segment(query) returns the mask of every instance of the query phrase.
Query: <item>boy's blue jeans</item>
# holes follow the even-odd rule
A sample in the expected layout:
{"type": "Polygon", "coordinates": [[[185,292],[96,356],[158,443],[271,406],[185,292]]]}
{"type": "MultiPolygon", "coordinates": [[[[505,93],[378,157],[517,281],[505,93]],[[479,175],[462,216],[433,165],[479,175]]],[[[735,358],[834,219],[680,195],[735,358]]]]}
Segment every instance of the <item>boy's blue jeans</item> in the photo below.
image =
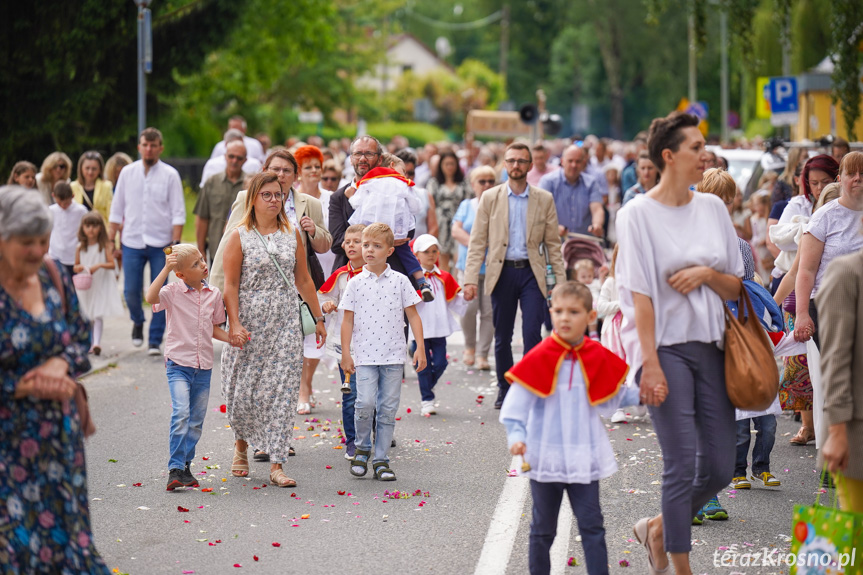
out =
{"type": "Polygon", "coordinates": [[[752,475],[757,476],[764,472],[770,472],[770,454],[774,445],[777,425],[775,415],[767,415],[749,419],[737,420],[737,447],[734,477],[746,477],[747,463],[751,435],[750,430],[750,420],[754,426],[757,432],[755,443],[752,454],[752,475]]]}
{"type": "Polygon", "coordinates": [[[194,459],[196,445],[202,434],[202,427],[208,404],[211,375],[212,371],[178,365],[169,358],[166,362],[168,380],[172,403],[172,411],[169,444],[170,453],[168,469],[184,469],[187,462],[194,459]]]}
{"type": "Polygon", "coordinates": [[[372,447],[371,440],[372,429],[375,425],[375,440],[373,462],[388,462],[388,453],[394,433],[395,419],[399,405],[403,368],[403,364],[392,364],[388,365],[357,365],[355,374],[357,395],[355,404],[356,448],[370,451],[372,447]],[[377,419],[375,423],[375,411],[377,419]]]}
{"type": "MultiPolygon", "coordinates": [[[[165,266],[165,255],[161,248],[148,246],[143,249],[135,249],[122,245],[122,252],[123,256],[124,290],[125,299],[133,324],[142,325],[146,319],[142,308],[144,267],[149,263],[150,269],[150,281],[152,282],[165,266]]],[[[148,345],[161,345],[166,323],[165,311],[153,313],[148,335],[148,345]]]]}
{"type": "MultiPolygon", "coordinates": [[[[355,415],[355,404],[357,396],[356,378],[356,374],[353,374],[350,381],[351,392],[347,394],[342,394],[341,406],[342,408],[342,423],[346,443],[355,442],[356,438],[355,415]]],[[[339,365],[340,382],[345,381],[345,373],[339,365]]]]}
{"type": "MultiPolygon", "coordinates": [[[[417,373],[421,396],[422,401],[432,401],[436,398],[433,389],[434,387],[448,366],[448,361],[446,355],[446,337],[428,338],[424,340],[427,363],[427,368],[417,373]]],[[[412,347],[415,349],[415,342],[412,347]]]]}

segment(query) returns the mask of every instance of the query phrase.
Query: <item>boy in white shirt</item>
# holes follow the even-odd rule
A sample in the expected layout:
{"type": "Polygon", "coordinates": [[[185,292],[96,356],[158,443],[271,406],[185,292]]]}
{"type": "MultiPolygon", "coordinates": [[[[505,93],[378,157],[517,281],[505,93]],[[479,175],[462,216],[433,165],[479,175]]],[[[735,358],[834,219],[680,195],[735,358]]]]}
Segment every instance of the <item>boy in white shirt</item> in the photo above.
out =
{"type": "MultiPolygon", "coordinates": [[[[362,254],[362,233],[366,226],[362,224],[355,224],[347,228],[341,245],[350,263],[335,270],[317,292],[323,314],[337,312],[330,323],[326,346],[328,354],[341,359],[342,352],[340,335],[344,312],[337,309],[348,282],[363,271],[364,260],[362,254]]],[[[342,411],[342,421],[345,443],[345,458],[351,460],[355,455],[356,450],[355,405],[357,395],[356,378],[346,379],[345,372],[339,367],[343,395],[341,403],[342,411]]]]}
{"type": "Polygon", "coordinates": [[[359,477],[366,475],[371,449],[372,422],[376,412],[376,422],[373,466],[375,478],[384,481],[393,481],[397,478],[389,466],[388,451],[391,444],[399,402],[406,344],[404,337],[404,316],[407,316],[411,329],[418,339],[418,346],[413,358],[418,372],[426,368],[426,363],[422,326],[416,307],[421,300],[406,276],[392,270],[385,260],[394,252],[394,236],[388,225],[376,223],[366,227],[362,234],[364,266],[363,271],[348,283],[338,309],[344,311],[341,333],[342,354],[341,366],[346,374],[356,374],[357,397],[355,406],[356,454],[351,464],[350,474],[359,477]],[[356,356],[356,367],[352,354],[356,356]]]}
{"type": "Polygon", "coordinates": [[[53,225],[50,240],[49,255],[60,262],[70,275],[74,275],[74,269],[76,249],[79,243],[78,234],[81,221],[88,211],[86,207],[73,201],[73,192],[70,184],[64,181],[56,182],[52,193],[52,197],[55,203],[49,206],[53,219],[53,225]]]}
{"type": "Polygon", "coordinates": [[[454,278],[448,273],[439,269],[436,264],[440,253],[440,245],[434,235],[422,234],[413,241],[413,251],[419,262],[435,296],[433,300],[418,304],[418,312],[422,323],[427,365],[427,369],[417,373],[421,395],[421,412],[424,417],[436,414],[434,403],[435,396],[433,389],[447,367],[446,337],[461,329],[453,314],[464,315],[467,306],[460,287],[454,278]]]}

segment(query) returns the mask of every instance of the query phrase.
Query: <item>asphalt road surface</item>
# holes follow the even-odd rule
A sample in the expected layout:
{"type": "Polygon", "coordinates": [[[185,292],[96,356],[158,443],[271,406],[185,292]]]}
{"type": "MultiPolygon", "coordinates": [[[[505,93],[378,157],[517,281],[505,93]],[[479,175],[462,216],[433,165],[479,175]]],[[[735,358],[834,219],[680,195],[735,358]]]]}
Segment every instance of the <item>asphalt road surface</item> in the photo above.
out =
{"type": "MultiPolygon", "coordinates": [[[[438,415],[422,418],[415,374],[409,373],[403,387],[391,463],[398,481],[388,483],[351,477],[338,436],[341,414],[338,378],[321,365],[313,385],[319,403],[310,416],[297,416],[295,451],[285,470],[299,486],[284,490],[268,484],[269,463],[252,463],[250,477],[241,479],[230,476],[233,435],[222,412],[218,361],[213,373],[208,414],[193,466],[202,488],[166,492],[170,399],[162,360],[128,346],[127,321],[118,320],[106,332],[104,369],[85,378],[98,431],[87,443],[89,493],[96,544],[112,571],[137,575],[259,573],[494,574],[527,574],[530,497],[527,478],[511,476],[517,465],[507,451],[504,431],[493,405],[496,391],[492,374],[469,369],[460,363],[461,346],[450,345],[451,364],[437,388],[438,415]],[[400,490],[400,497],[385,493],[400,490]]],[[[718,564],[724,554],[777,549],[781,557],[789,550],[793,504],[813,502],[818,485],[814,447],[793,447],[787,442],[799,424],[781,417],[771,467],[783,486],[739,492],[727,488],[719,495],[731,518],[692,528],[694,573],[722,574],[789,573],[788,566],[732,567],[718,564]]],[[[600,484],[611,573],[647,573],[646,555],[631,533],[633,524],[641,517],[659,513],[662,459],[650,422],[607,425],[620,470],[600,484]]],[[[586,574],[578,530],[565,501],[552,558],[553,573],[586,574]],[[572,556],[578,565],[566,565],[572,556]]]]}

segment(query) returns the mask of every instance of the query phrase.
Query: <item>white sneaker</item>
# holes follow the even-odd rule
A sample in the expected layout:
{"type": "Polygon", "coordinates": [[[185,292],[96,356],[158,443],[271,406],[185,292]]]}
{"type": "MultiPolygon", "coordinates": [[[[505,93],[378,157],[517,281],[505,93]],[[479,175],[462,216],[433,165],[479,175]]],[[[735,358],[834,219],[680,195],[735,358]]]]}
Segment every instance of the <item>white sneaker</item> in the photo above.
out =
{"type": "Polygon", "coordinates": [[[611,418],[611,423],[619,423],[623,422],[627,420],[626,414],[623,409],[617,409],[611,418]]]}
{"type": "Polygon", "coordinates": [[[436,412],[433,401],[421,401],[421,413],[423,416],[436,414],[436,412]]]}

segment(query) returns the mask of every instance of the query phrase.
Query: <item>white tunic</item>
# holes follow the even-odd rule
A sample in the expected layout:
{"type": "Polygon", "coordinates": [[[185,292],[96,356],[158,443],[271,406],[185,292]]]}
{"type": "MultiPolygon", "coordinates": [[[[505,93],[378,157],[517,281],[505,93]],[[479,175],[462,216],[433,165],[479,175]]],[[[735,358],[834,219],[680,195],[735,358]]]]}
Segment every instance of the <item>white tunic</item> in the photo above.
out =
{"type": "Polygon", "coordinates": [[[580,366],[573,366],[571,359],[565,359],[559,370],[556,389],[548,398],[541,398],[517,383],[510,386],[501,410],[500,421],[506,426],[509,446],[518,441],[524,441],[527,447],[524,459],[532,466],[528,476],[535,481],[587,484],[610,476],[618,470],[607,432],[600,415],[608,417],[619,407],[639,404],[638,389],[622,386],[617,394],[610,400],[595,407],[590,406],[580,366]]]}
{"type": "MultiPolygon", "coordinates": [[[[447,337],[453,333],[461,330],[460,322],[456,320],[455,316],[463,316],[467,309],[467,303],[464,299],[463,295],[460,291],[451,301],[447,302],[444,284],[437,276],[429,278],[435,298],[432,302],[422,302],[417,305],[417,310],[422,322],[424,339],[447,337]]],[[[410,330],[410,339],[415,340],[414,333],[410,330]]],[[[435,266],[434,271],[441,271],[435,266]]]]}

